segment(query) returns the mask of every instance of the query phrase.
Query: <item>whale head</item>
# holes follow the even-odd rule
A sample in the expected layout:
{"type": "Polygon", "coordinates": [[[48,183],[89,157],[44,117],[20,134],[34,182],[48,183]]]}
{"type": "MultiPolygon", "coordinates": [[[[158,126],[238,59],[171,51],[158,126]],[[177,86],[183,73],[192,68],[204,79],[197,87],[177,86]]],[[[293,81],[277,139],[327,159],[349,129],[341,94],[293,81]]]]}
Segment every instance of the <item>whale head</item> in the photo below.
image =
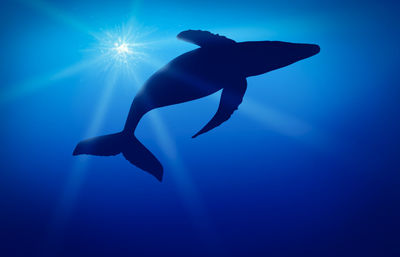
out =
{"type": "Polygon", "coordinates": [[[320,48],[318,45],[314,44],[292,43],[279,41],[256,41],[254,42],[248,42],[238,43],[238,46],[236,54],[240,62],[239,67],[246,77],[258,75],[277,69],[281,68],[296,62],[310,57],[320,52],[320,48]]]}

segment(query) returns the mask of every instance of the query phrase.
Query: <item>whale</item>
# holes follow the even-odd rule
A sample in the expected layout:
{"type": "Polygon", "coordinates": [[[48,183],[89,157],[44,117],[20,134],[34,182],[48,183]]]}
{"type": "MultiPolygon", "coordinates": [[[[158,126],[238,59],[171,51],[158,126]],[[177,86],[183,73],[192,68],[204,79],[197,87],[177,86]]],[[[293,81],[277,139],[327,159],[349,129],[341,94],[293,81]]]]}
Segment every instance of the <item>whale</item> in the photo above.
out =
{"type": "Polygon", "coordinates": [[[152,175],[161,182],[163,178],[163,167],[159,160],[135,137],[135,131],[140,121],[144,115],[154,109],[186,102],[205,97],[222,90],[217,111],[208,123],[193,136],[193,139],[219,126],[230,118],[234,111],[238,109],[246,91],[248,77],[260,75],[289,65],[320,53],[320,48],[317,44],[297,43],[278,41],[255,41],[237,42],[224,36],[201,30],[186,30],[177,35],[178,39],[197,45],[198,48],[178,56],[152,75],[144,84],[133,99],[124,127],[120,132],[116,133],[87,139],[77,143],[72,155],[79,155],[83,154],[101,156],[112,156],[122,154],[130,163],[152,175]]]}

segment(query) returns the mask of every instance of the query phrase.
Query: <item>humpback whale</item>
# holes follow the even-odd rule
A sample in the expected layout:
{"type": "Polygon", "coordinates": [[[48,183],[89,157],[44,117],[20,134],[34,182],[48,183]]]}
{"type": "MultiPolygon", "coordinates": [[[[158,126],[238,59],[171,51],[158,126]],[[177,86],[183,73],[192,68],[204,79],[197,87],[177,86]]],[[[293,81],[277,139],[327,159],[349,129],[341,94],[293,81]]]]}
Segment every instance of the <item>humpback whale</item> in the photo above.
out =
{"type": "Polygon", "coordinates": [[[129,111],[125,125],[121,132],[113,134],[91,138],[79,142],[73,151],[73,155],[87,154],[101,156],[110,156],[122,153],[129,162],[141,169],[151,174],[161,181],[163,177],[163,167],[157,159],[134,135],[136,127],[143,116],[153,109],[185,102],[201,98],[212,94],[222,89],[219,106],[214,116],[202,129],[195,134],[194,138],[226,122],[241,103],[247,87],[246,77],[260,75],[286,66],[319,53],[320,47],[315,44],[292,43],[277,41],[258,41],[238,42],[223,36],[200,30],[187,30],[178,34],[177,38],[200,46],[196,49],[185,53],[172,60],[148,79],[134,98],[129,111]]]}

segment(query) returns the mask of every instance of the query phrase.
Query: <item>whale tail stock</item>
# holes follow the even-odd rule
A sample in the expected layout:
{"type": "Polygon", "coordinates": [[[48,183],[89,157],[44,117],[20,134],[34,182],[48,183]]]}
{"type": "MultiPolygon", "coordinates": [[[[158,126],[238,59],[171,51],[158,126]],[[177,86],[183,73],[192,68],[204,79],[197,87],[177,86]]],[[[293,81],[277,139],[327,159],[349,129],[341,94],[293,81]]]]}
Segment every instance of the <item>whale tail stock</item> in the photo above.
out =
{"type": "Polygon", "coordinates": [[[133,133],[129,134],[123,132],[112,134],[87,139],[78,143],[73,152],[73,155],[87,154],[101,156],[112,156],[121,153],[132,164],[156,177],[161,183],[163,175],[163,168],[161,164],[153,154],[135,137],[133,133]]]}

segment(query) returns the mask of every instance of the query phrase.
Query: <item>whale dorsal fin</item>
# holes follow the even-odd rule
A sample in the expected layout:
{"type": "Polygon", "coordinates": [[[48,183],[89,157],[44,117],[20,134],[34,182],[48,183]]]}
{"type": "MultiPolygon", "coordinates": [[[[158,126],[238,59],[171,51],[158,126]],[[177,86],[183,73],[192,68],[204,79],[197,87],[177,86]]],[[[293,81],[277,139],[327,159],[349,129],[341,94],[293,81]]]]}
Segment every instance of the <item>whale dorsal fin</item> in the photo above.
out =
{"type": "Polygon", "coordinates": [[[214,34],[208,31],[196,30],[187,30],[182,32],[177,35],[177,38],[200,46],[201,47],[220,45],[236,43],[235,41],[226,37],[216,34],[214,34]]]}
{"type": "Polygon", "coordinates": [[[238,109],[238,107],[242,101],[244,95],[247,88],[247,83],[246,79],[242,79],[230,87],[225,87],[222,92],[220,101],[218,109],[216,113],[210,121],[198,132],[191,138],[197,137],[197,136],[206,132],[220,125],[226,121],[230,118],[234,111],[238,109]]]}

